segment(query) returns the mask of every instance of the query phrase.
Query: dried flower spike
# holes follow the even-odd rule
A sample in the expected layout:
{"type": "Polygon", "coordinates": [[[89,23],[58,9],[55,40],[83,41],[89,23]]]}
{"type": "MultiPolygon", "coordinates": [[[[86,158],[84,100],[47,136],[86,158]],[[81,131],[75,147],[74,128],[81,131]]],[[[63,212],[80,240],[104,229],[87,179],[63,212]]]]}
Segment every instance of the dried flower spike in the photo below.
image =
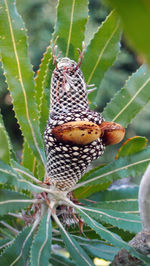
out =
{"type": "Polygon", "coordinates": [[[56,53],[56,47],[53,48],[53,61],[55,65],[51,80],[51,93],[50,97],[51,99],[49,119],[44,134],[44,139],[47,158],[47,177],[50,181],[49,183],[54,185],[59,190],[66,191],[75,185],[84,173],[91,162],[96,159],[104,153],[105,145],[112,144],[119,142],[124,137],[124,129],[119,125],[109,122],[105,122],[101,114],[89,109],[88,98],[88,90],[86,90],[87,86],[80,68],[84,53],[85,45],[82,52],[78,50],[80,55],[78,63],[68,58],[57,59],[56,53]]]}

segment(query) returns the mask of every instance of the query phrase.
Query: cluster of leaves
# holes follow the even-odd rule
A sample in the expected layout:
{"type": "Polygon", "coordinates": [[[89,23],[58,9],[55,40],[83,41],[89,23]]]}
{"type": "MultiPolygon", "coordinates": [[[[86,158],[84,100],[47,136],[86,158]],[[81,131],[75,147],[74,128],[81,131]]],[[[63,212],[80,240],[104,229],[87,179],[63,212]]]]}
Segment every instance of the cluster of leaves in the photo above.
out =
{"type": "MultiPolygon", "coordinates": [[[[77,199],[84,199],[84,205],[78,205],[72,202],[63,194],[57,193],[42,183],[44,177],[46,160],[42,138],[49,112],[49,93],[51,75],[53,68],[51,47],[48,47],[44,55],[35,79],[28,55],[28,50],[26,30],[20,15],[16,12],[15,0],[2,0],[0,5],[0,41],[1,57],[4,73],[13,101],[14,110],[24,138],[24,148],[21,163],[17,159],[13,150],[1,117],[0,118],[0,140],[1,144],[0,155],[0,213],[3,217],[0,224],[0,246],[2,251],[0,259],[2,265],[25,265],[27,261],[32,265],[48,265],[49,261],[53,265],[93,265],[93,260],[95,256],[112,261],[114,256],[120,248],[125,248],[134,256],[139,258],[146,263],[150,263],[150,259],[144,256],[131,247],[126,241],[141,230],[141,223],[138,211],[138,202],[137,197],[138,187],[108,191],[107,189],[113,181],[121,178],[142,175],[150,161],[150,149],[146,144],[146,138],[136,137],[126,141],[119,151],[115,160],[107,165],[98,167],[85,174],[77,185],[72,188],[77,199]],[[60,201],[65,205],[73,208],[84,221],[84,235],[81,237],[77,226],[67,231],[57,216],[55,210],[60,201]],[[69,259],[57,252],[55,248],[56,244],[67,249],[70,255],[69,259]],[[96,203],[93,204],[85,198],[95,195],[96,191],[100,193],[96,197],[96,203]],[[49,202],[46,193],[53,200],[49,202]],[[28,226],[23,225],[25,220],[28,226]]],[[[87,84],[94,83],[98,88],[102,81],[105,73],[113,64],[120,50],[121,27],[118,15],[113,10],[98,29],[86,50],[82,68],[83,73],[87,84]]],[[[118,122],[126,127],[150,100],[149,90],[150,78],[150,72],[147,66],[143,64],[128,80],[125,85],[113,98],[103,111],[103,115],[106,120],[118,122]]],[[[59,0],[57,8],[57,19],[53,36],[54,41],[58,35],[57,44],[63,55],[77,60],[78,56],[76,48],[82,48],[82,42],[84,38],[85,27],[88,19],[88,0],[59,0]]],[[[94,91],[89,97],[90,106],[98,95],[98,91],[94,91]]]]}

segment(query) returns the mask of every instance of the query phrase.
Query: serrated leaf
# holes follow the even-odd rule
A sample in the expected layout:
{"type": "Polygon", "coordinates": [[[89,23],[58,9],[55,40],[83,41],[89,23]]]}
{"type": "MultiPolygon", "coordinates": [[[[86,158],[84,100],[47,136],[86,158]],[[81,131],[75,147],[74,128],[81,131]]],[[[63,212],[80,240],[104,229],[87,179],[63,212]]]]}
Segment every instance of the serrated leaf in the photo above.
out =
{"type": "MultiPolygon", "coordinates": [[[[77,189],[74,193],[77,199],[79,196],[80,200],[81,198],[85,198],[90,195],[97,192],[97,191],[101,191],[105,190],[110,186],[111,182],[112,181],[109,181],[102,184],[101,183],[99,184],[86,186],[84,189],[84,187],[81,189],[77,189]]],[[[84,175],[83,176],[80,180],[79,182],[81,182],[87,179],[87,176],[91,175],[93,172],[97,171],[105,166],[106,165],[101,165],[89,171],[84,175]]]]}
{"type": "Polygon", "coordinates": [[[117,235],[113,233],[97,222],[80,209],[81,210],[77,209],[77,210],[80,215],[84,220],[84,222],[88,224],[92,229],[96,231],[98,235],[99,235],[104,239],[110,243],[117,247],[124,248],[130,252],[131,254],[132,255],[140,259],[145,262],[149,262],[150,264],[150,258],[146,257],[147,256],[142,255],[133,248],[127,243],[124,241],[117,235]]]}
{"type": "Polygon", "coordinates": [[[56,25],[54,33],[54,39],[58,36],[57,44],[58,44],[59,49],[63,54],[66,57],[77,60],[78,56],[79,56],[77,50],[75,49],[79,48],[82,49],[82,41],[84,40],[84,36],[85,26],[87,22],[88,16],[88,0],[59,0],[57,10],[57,18],[56,25]]]}
{"type": "Polygon", "coordinates": [[[140,217],[136,215],[120,212],[112,210],[107,210],[96,208],[95,205],[93,209],[93,207],[82,207],[83,210],[92,217],[96,220],[102,222],[107,223],[105,224],[110,224],[114,226],[129,232],[133,233],[137,233],[142,230],[142,227],[140,217]]]}
{"type": "MultiPolygon", "coordinates": [[[[43,56],[40,66],[37,72],[37,75],[35,79],[35,93],[36,101],[38,108],[38,113],[40,125],[41,134],[43,134],[44,130],[46,126],[46,123],[48,119],[49,109],[49,100],[46,94],[46,88],[47,76],[51,75],[52,72],[51,72],[49,68],[52,57],[52,53],[50,45],[49,47],[47,47],[46,51],[43,56]]],[[[49,84],[49,95],[50,93],[50,82],[49,84]]]]}
{"type": "Polygon", "coordinates": [[[4,162],[9,164],[10,162],[10,145],[8,136],[3,123],[2,118],[0,113],[0,160],[3,160],[4,162]]]}
{"type": "Polygon", "coordinates": [[[11,160],[11,165],[13,169],[14,170],[25,179],[31,181],[29,182],[34,182],[34,180],[37,184],[39,182],[37,178],[35,178],[35,177],[29,169],[23,166],[17,162],[13,160],[11,160]]]}
{"type": "Polygon", "coordinates": [[[64,229],[62,231],[61,229],[61,234],[67,248],[69,252],[72,257],[76,262],[79,265],[84,265],[82,266],[87,265],[85,266],[90,265],[91,265],[95,266],[94,265],[91,260],[75,239],[64,229]]]}
{"type": "Polygon", "coordinates": [[[21,231],[14,241],[10,246],[6,248],[0,257],[1,265],[13,265],[17,266],[24,265],[26,264],[30,247],[32,243],[32,237],[33,233],[31,230],[32,227],[31,226],[26,228],[22,231],[21,231]]]}
{"type": "Polygon", "coordinates": [[[0,184],[6,184],[8,185],[15,186],[19,189],[25,190],[29,190],[31,192],[39,193],[43,191],[40,187],[33,184],[27,180],[23,179],[23,177],[18,174],[14,169],[6,164],[2,161],[0,161],[0,184]]]}
{"type": "MultiPolygon", "coordinates": [[[[139,211],[138,205],[138,201],[137,197],[136,199],[131,198],[133,199],[128,198],[128,199],[111,200],[102,202],[97,202],[99,203],[94,204],[94,208],[99,208],[104,209],[120,211],[120,212],[124,211],[124,213],[138,213],[139,211]]],[[[91,203],[90,206],[93,206],[91,203]]]]}
{"type": "Polygon", "coordinates": [[[33,153],[28,144],[26,140],[24,142],[22,157],[22,166],[24,166],[24,167],[29,169],[32,174],[35,175],[36,173],[36,164],[37,162],[36,158],[33,153]]]}
{"type": "Polygon", "coordinates": [[[39,266],[48,265],[49,257],[50,259],[51,241],[52,234],[51,221],[51,211],[49,211],[48,214],[45,215],[41,221],[39,226],[38,231],[34,238],[31,250],[31,259],[30,257],[31,265],[34,266],[39,266]]]}
{"type": "Polygon", "coordinates": [[[116,159],[118,159],[118,158],[134,154],[138,152],[139,152],[145,148],[148,141],[145,137],[136,136],[134,137],[133,137],[129,139],[125,142],[124,142],[119,150],[117,156],[116,154],[116,159]]]}
{"type": "Polygon", "coordinates": [[[88,244],[84,244],[83,247],[87,252],[89,254],[92,256],[100,258],[102,258],[108,261],[112,261],[115,255],[118,253],[119,249],[115,247],[109,245],[103,244],[91,244],[93,245],[88,244]]]}
{"type": "Polygon", "coordinates": [[[135,187],[127,187],[114,189],[106,191],[103,191],[92,196],[91,197],[92,200],[96,200],[104,203],[105,201],[109,202],[110,201],[117,201],[125,199],[125,200],[130,199],[138,199],[138,193],[139,187],[137,186],[133,186],[135,187]]]}
{"type": "Polygon", "coordinates": [[[150,48],[149,50],[150,44],[150,38],[149,34],[150,22],[149,18],[150,16],[149,0],[140,0],[136,1],[136,0],[132,1],[128,0],[124,1],[111,0],[110,3],[114,7],[115,7],[122,21],[126,35],[129,38],[130,42],[136,50],[144,55],[148,62],[150,63],[150,48]]]}
{"type": "Polygon", "coordinates": [[[23,209],[31,204],[31,199],[25,195],[21,193],[8,190],[4,189],[0,189],[0,215],[4,215],[8,213],[8,212],[12,212],[23,209]]]}
{"type": "Polygon", "coordinates": [[[84,177],[84,181],[74,186],[74,189],[79,188],[77,192],[74,194],[78,196],[76,197],[80,197],[80,191],[82,191],[81,186],[87,186],[91,185],[102,184],[122,178],[133,176],[133,177],[137,175],[142,174],[145,170],[150,161],[150,148],[148,147],[147,149],[131,156],[120,158],[111,163],[104,167],[89,174],[87,173],[84,177]]]}
{"type": "Polygon", "coordinates": [[[71,266],[75,266],[77,264],[75,263],[71,260],[63,256],[58,254],[53,254],[55,255],[52,255],[50,262],[53,266],[69,266],[67,265],[71,266]]]}
{"type": "Polygon", "coordinates": [[[38,115],[37,110],[34,99],[34,86],[33,73],[31,65],[28,58],[28,54],[26,38],[25,29],[24,25],[21,18],[16,10],[15,4],[15,0],[1,0],[0,19],[0,37],[1,55],[4,71],[11,94],[13,99],[14,109],[21,128],[23,134],[27,140],[36,157],[44,163],[45,161],[45,156],[43,144],[38,123],[38,115]]]}
{"type": "Polygon", "coordinates": [[[8,244],[9,246],[9,242],[10,244],[12,240],[8,239],[10,238],[6,238],[4,239],[0,239],[0,252],[2,252],[2,249],[6,247],[8,244]]]}
{"type": "MultiPolygon", "coordinates": [[[[81,67],[87,84],[93,84],[97,87],[99,86],[105,73],[108,69],[114,62],[116,58],[119,51],[119,47],[120,47],[119,43],[121,36],[121,32],[120,21],[116,13],[117,12],[111,12],[109,15],[99,28],[97,32],[95,33],[94,37],[88,47],[84,57],[83,62],[81,67]]],[[[91,93],[90,92],[89,99],[91,103],[95,97],[97,93],[97,91],[95,91],[91,93]]]]}
{"type": "Polygon", "coordinates": [[[150,95],[149,91],[150,85],[150,71],[147,67],[147,66],[144,65],[138,69],[127,81],[124,87],[118,92],[115,95],[112,99],[110,103],[108,103],[102,114],[103,114],[104,118],[109,121],[110,120],[116,122],[120,124],[124,127],[128,127],[127,126],[132,120],[145,106],[149,101],[150,99],[150,95]]]}

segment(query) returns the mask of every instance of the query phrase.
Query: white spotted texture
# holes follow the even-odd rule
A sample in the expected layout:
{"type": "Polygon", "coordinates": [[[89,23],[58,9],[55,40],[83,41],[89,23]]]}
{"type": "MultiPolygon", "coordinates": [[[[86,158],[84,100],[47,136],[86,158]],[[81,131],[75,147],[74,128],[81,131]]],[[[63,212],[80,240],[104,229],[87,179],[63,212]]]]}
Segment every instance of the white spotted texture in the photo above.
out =
{"type": "Polygon", "coordinates": [[[86,87],[83,75],[81,71],[77,66],[76,62],[67,58],[62,58],[59,62],[52,75],[51,84],[51,98],[50,113],[49,118],[44,134],[44,139],[47,158],[47,175],[50,179],[51,183],[55,184],[58,189],[66,191],[70,188],[77,183],[86,170],[89,164],[103,154],[105,146],[104,145],[101,138],[99,138],[91,143],[86,145],[81,145],[79,146],[71,144],[66,144],[59,141],[52,135],[51,130],[57,126],[68,122],[75,121],[89,121],[99,125],[104,120],[100,114],[89,109],[86,87]]]}

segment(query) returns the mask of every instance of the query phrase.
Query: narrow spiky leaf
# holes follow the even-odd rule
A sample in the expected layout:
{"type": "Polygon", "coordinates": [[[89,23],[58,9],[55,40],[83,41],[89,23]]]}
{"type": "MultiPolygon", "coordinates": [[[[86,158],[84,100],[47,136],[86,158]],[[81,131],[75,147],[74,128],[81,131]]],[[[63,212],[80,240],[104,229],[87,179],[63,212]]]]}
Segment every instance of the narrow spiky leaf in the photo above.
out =
{"type": "Polygon", "coordinates": [[[4,215],[8,213],[8,212],[12,212],[17,211],[23,209],[31,204],[31,199],[25,195],[21,193],[8,190],[4,189],[0,189],[0,215],[4,215]]]}
{"type": "Polygon", "coordinates": [[[78,211],[81,216],[84,220],[85,224],[86,223],[94,230],[104,239],[115,246],[118,247],[127,249],[132,255],[138,258],[139,258],[145,262],[149,262],[150,264],[150,258],[146,258],[146,256],[142,255],[133,248],[127,243],[124,241],[117,235],[113,233],[107,229],[102,225],[97,222],[82,210],[81,209],[79,210],[78,208],[78,211]]]}
{"type": "MultiPolygon", "coordinates": [[[[90,43],[87,48],[83,62],[81,67],[86,81],[88,85],[90,84],[94,84],[98,88],[101,82],[106,71],[111,67],[115,60],[118,54],[120,46],[119,43],[121,36],[121,32],[120,21],[116,13],[117,12],[111,12],[106,19],[98,29],[90,43]]],[[[90,102],[94,99],[97,93],[97,90],[91,93],[90,92],[89,98],[90,102]]]]}
{"type": "Polygon", "coordinates": [[[0,144],[1,142],[0,147],[0,160],[2,160],[6,163],[10,164],[10,145],[8,136],[3,123],[2,118],[0,113],[0,144]]]}
{"type": "Polygon", "coordinates": [[[84,186],[84,188],[80,189],[74,194],[78,197],[80,197],[80,193],[81,191],[81,196],[82,198],[87,196],[91,194],[90,189],[90,187],[88,192],[87,186],[95,186],[95,192],[99,191],[103,189],[104,184],[108,184],[108,182],[111,182],[118,179],[127,177],[131,176],[135,177],[137,175],[144,173],[145,170],[150,161],[150,149],[148,146],[148,148],[136,154],[134,154],[130,156],[124,157],[114,161],[106,166],[102,168],[98,169],[96,168],[94,172],[94,170],[84,175],[79,184],[77,184],[74,188],[74,189],[79,187],[84,186]],[[100,185],[101,183],[102,187],[100,189],[100,185]]]}
{"type": "Polygon", "coordinates": [[[150,100],[149,88],[150,86],[150,71],[147,66],[143,65],[128,79],[125,85],[120,91],[116,93],[110,102],[111,103],[108,103],[103,112],[103,115],[106,120],[116,122],[120,124],[124,127],[128,127],[127,126],[137,114],[141,111],[150,100]]]}
{"type": "Polygon", "coordinates": [[[107,224],[110,224],[121,229],[134,233],[137,233],[142,230],[142,227],[140,217],[136,215],[124,213],[112,210],[107,210],[96,208],[95,209],[95,205],[93,209],[93,207],[83,207],[83,210],[92,217],[98,221],[103,222],[107,224]]]}
{"type": "Polygon", "coordinates": [[[48,119],[49,109],[49,103],[50,85],[50,81],[47,89],[47,78],[50,77],[51,77],[52,72],[50,68],[50,64],[52,57],[52,55],[51,46],[48,46],[45,53],[43,54],[43,58],[41,59],[41,63],[36,75],[35,80],[35,96],[38,109],[38,115],[40,124],[40,128],[42,135],[46,126],[46,123],[48,119]],[[48,93],[48,98],[47,96],[48,93]]]}
{"type": "Polygon", "coordinates": [[[116,154],[116,159],[122,157],[134,154],[141,151],[145,148],[148,141],[145,137],[136,136],[134,137],[133,137],[129,139],[124,143],[123,144],[119,150],[117,156],[116,154]]]}
{"type": "Polygon", "coordinates": [[[59,0],[57,10],[57,18],[55,30],[54,35],[54,40],[57,36],[58,38],[57,43],[59,47],[59,49],[63,54],[64,56],[77,60],[78,56],[78,52],[77,52],[76,48],[78,48],[82,49],[82,41],[84,40],[84,36],[85,26],[87,22],[88,16],[88,1],[86,0],[59,0]]]}
{"type": "Polygon", "coordinates": [[[31,226],[26,228],[22,231],[21,231],[12,244],[6,248],[0,257],[1,264],[4,265],[16,265],[14,266],[24,265],[26,264],[30,247],[32,243],[32,239],[33,233],[31,230],[32,227],[31,226]]]}
{"type": "Polygon", "coordinates": [[[14,109],[21,128],[23,134],[27,140],[29,145],[33,151],[36,157],[43,163],[45,162],[45,157],[43,143],[38,123],[38,115],[36,105],[34,99],[34,84],[33,73],[31,65],[29,61],[27,46],[26,35],[25,28],[21,18],[17,12],[15,4],[15,0],[1,0],[0,17],[0,35],[1,55],[4,71],[11,94],[13,99],[14,109]]]}
{"type": "MultiPolygon", "coordinates": [[[[27,180],[23,179],[23,177],[17,173],[14,169],[6,164],[2,161],[0,161],[0,173],[1,177],[0,180],[0,184],[8,184],[6,185],[16,186],[18,189],[27,190],[34,192],[40,192],[44,191],[40,187],[33,184],[27,180]]],[[[27,175],[28,177],[28,172],[27,175]]]]}
{"type": "Polygon", "coordinates": [[[30,259],[31,263],[32,266],[37,266],[48,265],[49,257],[50,259],[51,241],[52,234],[51,221],[51,211],[49,210],[48,214],[45,215],[41,221],[39,226],[38,231],[34,238],[31,250],[31,255],[30,259]]]}

